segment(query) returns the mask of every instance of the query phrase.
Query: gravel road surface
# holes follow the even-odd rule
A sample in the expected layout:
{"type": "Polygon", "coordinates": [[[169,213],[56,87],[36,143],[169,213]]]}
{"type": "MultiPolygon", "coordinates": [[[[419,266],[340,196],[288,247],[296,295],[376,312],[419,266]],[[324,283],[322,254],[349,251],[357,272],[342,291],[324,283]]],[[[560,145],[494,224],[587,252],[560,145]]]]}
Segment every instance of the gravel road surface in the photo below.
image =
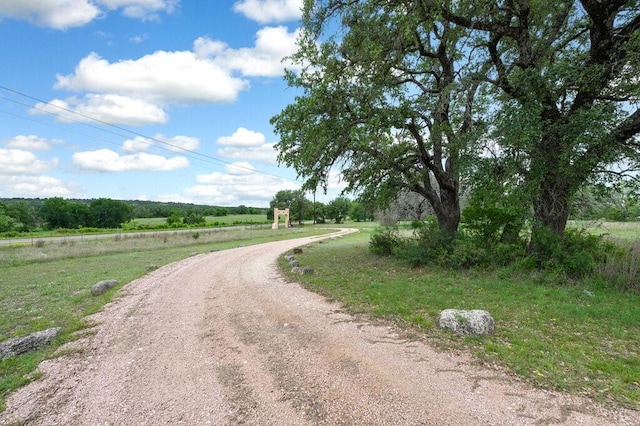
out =
{"type": "Polygon", "coordinates": [[[0,424],[57,425],[488,425],[640,425],[640,412],[629,410],[608,410],[586,399],[535,389],[500,371],[477,366],[469,356],[439,352],[421,342],[407,341],[393,326],[377,324],[345,314],[340,306],[283,279],[275,266],[279,253],[319,240],[315,237],[271,243],[199,255],[165,266],[125,286],[114,301],[90,318],[97,324],[81,338],[65,347],[66,355],[41,363],[42,378],[10,395],[0,424]]]}

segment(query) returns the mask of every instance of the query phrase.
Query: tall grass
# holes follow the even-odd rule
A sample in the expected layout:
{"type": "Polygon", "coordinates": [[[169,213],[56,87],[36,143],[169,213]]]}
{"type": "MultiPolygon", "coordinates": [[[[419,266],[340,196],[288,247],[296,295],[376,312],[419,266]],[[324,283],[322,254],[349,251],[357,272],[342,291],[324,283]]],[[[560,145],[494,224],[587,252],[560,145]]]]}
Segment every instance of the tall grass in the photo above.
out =
{"type": "Polygon", "coordinates": [[[615,239],[615,243],[620,248],[608,256],[606,262],[598,267],[597,273],[609,283],[624,290],[634,292],[640,295],[640,239],[633,241],[615,239]]]}
{"type": "MultiPolygon", "coordinates": [[[[214,228],[195,231],[189,230],[166,232],[119,233],[108,239],[92,239],[80,240],[64,239],[58,242],[49,242],[43,239],[38,239],[9,247],[0,247],[0,265],[10,265],[17,262],[50,261],[65,258],[96,256],[113,253],[139,251],[221,243],[229,241],[240,241],[254,239],[269,239],[284,235],[283,230],[274,230],[257,227],[246,226],[242,229],[214,228]]],[[[309,232],[311,228],[293,228],[285,233],[289,236],[294,236],[300,233],[309,232]]]]}

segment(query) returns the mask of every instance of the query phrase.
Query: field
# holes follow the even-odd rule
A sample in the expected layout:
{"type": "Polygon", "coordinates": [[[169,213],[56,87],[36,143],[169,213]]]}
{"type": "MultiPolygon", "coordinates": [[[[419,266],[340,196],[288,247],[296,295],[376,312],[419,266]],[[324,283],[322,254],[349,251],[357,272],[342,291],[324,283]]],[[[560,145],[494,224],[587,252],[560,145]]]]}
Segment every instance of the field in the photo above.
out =
{"type": "Polygon", "coordinates": [[[587,229],[591,232],[614,239],[618,239],[630,241],[636,241],[640,240],[640,222],[615,222],[593,221],[569,221],[568,226],[587,229]]]}
{"type": "MultiPolygon", "coordinates": [[[[483,363],[505,369],[538,386],[592,397],[602,402],[640,408],[640,295],[614,290],[595,280],[571,281],[552,274],[511,269],[458,271],[409,268],[391,258],[378,257],[368,251],[368,242],[377,225],[347,223],[361,228],[360,234],[315,245],[300,256],[301,263],[317,270],[316,275],[291,277],[314,291],[341,302],[354,313],[368,315],[401,324],[410,338],[429,341],[443,350],[470,351],[483,363]],[[488,309],[496,319],[497,329],[494,335],[482,338],[459,338],[440,331],[436,324],[439,311],[446,308],[488,309]]],[[[90,286],[102,279],[115,279],[124,284],[159,266],[185,258],[195,252],[206,252],[282,238],[289,238],[327,232],[311,226],[274,231],[256,226],[231,231],[220,229],[183,231],[169,235],[146,233],[121,234],[102,240],[69,241],[0,247],[0,340],[55,326],[63,327],[63,332],[52,347],[0,362],[0,410],[6,393],[35,378],[34,370],[38,363],[52,355],[58,345],[73,338],[73,333],[87,327],[82,318],[98,310],[114,296],[118,288],[94,298],[89,293],[90,286]]],[[[637,241],[640,225],[604,223],[591,229],[628,242],[637,241]]]]}
{"type": "MultiPolygon", "coordinates": [[[[207,224],[214,224],[217,226],[227,226],[237,224],[244,224],[253,223],[258,224],[271,223],[267,219],[265,214],[248,214],[244,215],[211,216],[205,216],[207,224]]],[[[166,218],[140,218],[132,220],[135,223],[154,226],[162,225],[166,224],[166,218]]]]}

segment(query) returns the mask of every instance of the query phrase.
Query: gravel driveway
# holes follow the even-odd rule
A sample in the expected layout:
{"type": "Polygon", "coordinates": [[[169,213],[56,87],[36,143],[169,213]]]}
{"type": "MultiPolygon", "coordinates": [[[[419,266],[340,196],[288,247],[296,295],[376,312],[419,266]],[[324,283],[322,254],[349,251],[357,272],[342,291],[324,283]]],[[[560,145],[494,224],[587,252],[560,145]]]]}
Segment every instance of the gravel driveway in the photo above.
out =
{"type": "Polygon", "coordinates": [[[66,346],[67,354],[40,364],[44,377],[12,394],[0,419],[0,424],[59,425],[301,425],[313,424],[340,425],[640,425],[640,412],[626,410],[608,411],[588,400],[534,389],[499,371],[477,367],[470,357],[439,352],[420,342],[404,341],[392,326],[376,324],[349,316],[338,306],[283,279],[277,271],[276,258],[285,251],[320,239],[315,237],[264,244],[198,255],[161,268],[125,286],[120,295],[100,313],[92,317],[97,323],[84,337],[66,346]]]}

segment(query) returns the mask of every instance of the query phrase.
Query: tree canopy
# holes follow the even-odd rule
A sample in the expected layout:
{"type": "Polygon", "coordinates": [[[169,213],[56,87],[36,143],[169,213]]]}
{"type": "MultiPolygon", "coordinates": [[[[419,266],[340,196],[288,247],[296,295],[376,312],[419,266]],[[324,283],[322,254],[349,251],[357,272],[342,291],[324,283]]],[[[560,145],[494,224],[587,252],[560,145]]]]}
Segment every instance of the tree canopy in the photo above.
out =
{"type": "Polygon", "coordinates": [[[465,48],[468,30],[445,23],[436,24],[429,15],[429,10],[420,2],[391,2],[378,0],[346,3],[332,1],[306,3],[303,23],[305,31],[299,41],[300,49],[292,59],[304,68],[300,74],[287,73],[289,85],[302,89],[303,94],[271,120],[281,138],[277,145],[280,161],[294,167],[306,181],[305,188],[326,187],[331,168],[339,167],[350,191],[359,192],[362,199],[384,206],[401,190],[415,191],[429,201],[443,229],[455,234],[460,218],[459,188],[462,163],[475,149],[474,137],[479,126],[473,115],[479,80],[474,76],[482,69],[483,63],[466,63],[458,61],[465,48]],[[325,34],[337,20],[344,31],[339,34],[325,34]]]}
{"type": "Polygon", "coordinates": [[[414,192],[429,200],[441,229],[455,234],[460,220],[460,187],[484,180],[491,184],[474,186],[484,188],[489,199],[513,208],[508,215],[524,215],[531,210],[534,226],[532,248],[539,228],[560,235],[566,226],[572,200],[581,188],[599,178],[632,179],[640,163],[640,109],[640,8],[638,0],[560,0],[553,2],[533,0],[367,0],[359,1],[319,0],[305,2],[302,33],[298,53],[291,57],[303,70],[286,74],[289,84],[302,92],[299,97],[271,120],[279,136],[279,161],[295,168],[308,188],[326,187],[330,170],[340,168],[349,190],[360,193],[363,198],[387,202],[403,189],[414,192]]]}

